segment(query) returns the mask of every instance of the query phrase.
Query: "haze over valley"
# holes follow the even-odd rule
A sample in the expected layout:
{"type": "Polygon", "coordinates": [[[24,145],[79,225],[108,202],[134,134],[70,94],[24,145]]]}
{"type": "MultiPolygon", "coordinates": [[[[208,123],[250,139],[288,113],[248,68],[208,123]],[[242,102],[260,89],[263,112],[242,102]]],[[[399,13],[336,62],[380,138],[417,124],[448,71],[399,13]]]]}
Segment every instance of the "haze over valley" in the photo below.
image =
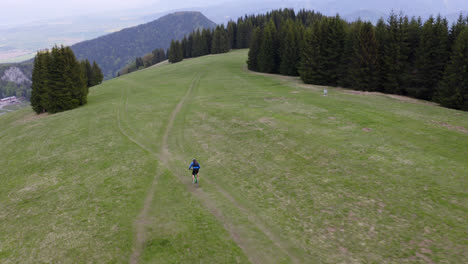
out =
{"type": "Polygon", "coordinates": [[[186,2],[178,0],[174,1],[131,1],[126,4],[109,1],[67,1],[66,5],[56,2],[57,5],[64,5],[60,9],[41,6],[36,2],[20,1],[3,4],[5,10],[9,7],[13,12],[0,11],[0,63],[13,62],[20,62],[31,58],[37,50],[51,47],[55,44],[71,45],[82,41],[87,40],[123,29],[152,21],[166,14],[176,11],[199,11],[216,23],[225,23],[231,19],[235,19],[246,14],[255,14],[281,8],[288,8],[316,10],[326,15],[333,15],[338,13],[350,22],[359,18],[375,22],[381,17],[386,17],[393,10],[397,13],[401,11],[410,16],[421,16],[425,18],[431,14],[435,15],[440,14],[445,15],[452,22],[456,20],[460,12],[466,12],[468,8],[468,1],[460,0],[421,0],[409,1],[397,0],[393,1],[349,0],[334,1],[330,0],[266,0],[250,1],[242,0],[238,1],[224,0],[215,2],[204,0],[186,2]]]}

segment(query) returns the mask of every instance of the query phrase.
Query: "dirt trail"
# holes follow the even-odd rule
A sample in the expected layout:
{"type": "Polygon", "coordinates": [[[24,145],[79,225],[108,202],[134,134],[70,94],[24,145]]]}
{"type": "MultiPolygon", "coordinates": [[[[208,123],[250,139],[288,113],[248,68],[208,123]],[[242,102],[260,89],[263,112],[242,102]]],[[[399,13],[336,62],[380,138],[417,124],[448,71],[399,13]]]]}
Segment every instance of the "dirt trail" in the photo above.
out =
{"type": "MultiPolygon", "coordinates": [[[[147,220],[149,209],[153,199],[157,183],[157,180],[161,174],[161,170],[158,170],[156,173],[144,202],[143,207],[134,223],[136,233],[135,242],[130,260],[130,263],[134,264],[138,263],[139,258],[143,249],[144,244],[145,240],[145,228],[147,220]]],[[[122,128],[120,114],[121,102],[118,106],[117,117],[118,126],[121,133],[128,139],[152,155],[157,158],[156,153],[139,142],[132,137],[122,128]]],[[[121,100],[122,102],[123,94],[122,92],[121,100]]]]}
{"type": "MultiPolygon", "coordinates": [[[[262,261],[263,257],[253,248],[247,246],[247,242],[239,234],[239,233],[232,223],[228,220],[210,199],[207,194],[200,189],[188,188],[217,219],[222,223],[224,227],[230,234],[234,241],[244,252],[252,263],[263,263],[262,261]]],[[[161,163],[163,164],[183,183],[186,178],[175,171],[169,163],[168,157],[171,155],[169,151],[168,142],[168,136],[173,126],[176,117],[186,100],[190,95],[194,87],[197,86],[200,76],[197,76],[195,80],[192,83],[188,91],[178,104],[171,115],[170,119],[163,138],[162,151],[160,158],[161,163]]]]}
{"type": "MultiPolygon", "coordinates": [[[[161,162],[161,164],[168,168],[183,184],[186,178],[178,173],[169,163],[170,154],[168,144],[168,138],[173,126],[177,115],[192,92],[193,88],[197,86],[200,79],[198,74],[191,83],[189,88],[184,96],[179,102],[171,114],[170,118],[164,133],[161,146],[158,153],[155,152],[129,135],[122,127],[121,123],[120,108],[118,108],[117,115],[118,126],[122,134],[131,141],[148,152],[161,162]]],[[[230,234],[235,243],[242,249],[251,263],[265,263],[265,256],[253,247],[249,247],[246,239],[239,235],[240,233],[230,220],[225,217],[206,193],[199,188],[192,188],[189,186],[188,190],[195,195],[210,212],[222,223],[224,227],[230,234]]],[[[157,181],[162,172],[161,165],[155,175],[152,184],[145,199],[143,207],[134,223],[135,227],[135,242],[129,263],[134,264],[138,263],[140,256],[144,249],[144,244],[146,240],[145,231],[147,224],[148,215],[153,199],[157,184],[157,181]]],[[[295,263],[300,263],[297,258],[290,254],[282,242],[282,240],[276,236],[254,216],[254,214],[238,203],[229,193],[224,190],[217,184],[206,179],[206,182],[215,187],[217,191],[248,217],[248,220],[252,223],[271,240],[274,245],[286,256],[287,256],[295,263]]],[[[120,107],[122,105],[123,94],[122,94],[120,107]]],[[[127,103],[125,102],[125,110],[127,103]]]]}
{"type": "Polygon", "coordinates": [[[226,191],[220,187],[220,186],[206,178],[205,181],[215,187],[217,191],[221,194],[243,213],[247,216],[248,220],[252,223],[270,239],[272,243],[295,263],[301,263],[296,257],[288,252],[287,246],[284,245],[283,240],[278,237],[264,225],[261,222],[255,215],[255,214],[237,202],[234,197],[233,197],[226,191]]]}
{"type": "MultiPolygon", "coordinates": [[[[265,263],[265,257],[253,247],[248,247],[245,239],[240,236],[236,228],[216,207],[206,194],[199,188],[187,188],[198,197],[207,208],[214,215],[223,223],[224,227],[231,235],[231,236],[236,243],[244,252],[252,263],[265,263]]],[[[226,191],[217,184],[208,179],[204,179],[207,183],[215,187],[217,191],[235,207],[239,209],[243,214],[247,216],[247,219],[259,229],[284,255],[289,257],[294,263],[301,263],[296,257],[288,252],[287,248],[279,237],[278,237],[264,225],[261,222],[255,215],[255,214],[240,204],[226,191]]],[[[183,183],[186,178],[178,173],[176,171],[165,159],[164,163],[175,176],[183,183]]],[[[167,143],[167,135],[166,133],[163,147],[167,158],[171,156],[167,143]]],[[[171,129],[173,125],[173,122],[176,116],[174,115],[170,119],[171,121],[168,127],[171,129]]],[[[178,113],[183,104],[179,104],[176,109],[178,113]]],[[[188,97],[192,91],[191,88],[186,95],[188,97]]]]}
{"type": "MultiPolygon", "coordinates": [[[[138,263],[139,259],[144,248],[144,244],[146,240],[145,232],[145,228],[148,223],[148,213],[152,203],[157,184],[157,181],[162,172],[162,168],[159,168],[156,173],[144,202],[143,207],[134,223],[136,235],[135,236],[135,242],[129,263],[134,264],[138,263]]],[[[167,165],[168,157],[167,141],[169,133],[172,128],[175,118],[190,94],[194,86],[199,81],[199,75],[192,82],[184,97],[181,99],[172,113],[165,131],[159,153],[153,151],[132,137],[122,128],[120,110],[122,104],[123,94],[122,94],[117,114],[118,127],[122,134],[131,141],[154,156],[155,159],[159,160],[162,164],[167,165]]],[[[126,98],[124,106],[127,111],[128,98],[126,98]]]]}

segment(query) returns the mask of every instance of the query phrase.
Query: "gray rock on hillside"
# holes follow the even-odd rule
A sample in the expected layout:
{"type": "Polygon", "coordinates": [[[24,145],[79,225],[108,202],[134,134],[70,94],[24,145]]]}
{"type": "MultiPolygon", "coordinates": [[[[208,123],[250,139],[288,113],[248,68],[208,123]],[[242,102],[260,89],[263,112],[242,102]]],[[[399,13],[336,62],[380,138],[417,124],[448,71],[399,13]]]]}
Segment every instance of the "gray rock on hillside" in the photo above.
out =
{"type": "Polygon", "coordinates": [[[17,67],[11,67],[5,71],[3,77],[2,75],[1,80],[6,81],[13,82],[17,84],[23,84],[23,83],[27,84],[31,83],[31,80],[17,67]]]}

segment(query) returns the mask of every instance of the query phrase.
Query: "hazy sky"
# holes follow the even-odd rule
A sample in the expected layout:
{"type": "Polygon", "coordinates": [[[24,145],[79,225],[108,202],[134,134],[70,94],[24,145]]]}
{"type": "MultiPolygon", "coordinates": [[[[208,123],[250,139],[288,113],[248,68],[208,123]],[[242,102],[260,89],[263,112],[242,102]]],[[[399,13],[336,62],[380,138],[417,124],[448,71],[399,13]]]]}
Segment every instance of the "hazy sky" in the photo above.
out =
{"type": "Polygon", "coordinates": [[[204,5],[225,2],[224,0],[219,1],[213,0],[169,0],[171,1],[163,0],[0,0],[0,23],[6,24],[7,22],[14,23],[21,21],[27,22],[39,19],[60,17],[83,14],[108,12],[126,10],[134,8],[151,7],[151,12],[162,11],[187,7],[202,6],[204,5]]]}
{"type": "MultiPolygon", "coordinates": [[[[72,15],[112,12],[134,9],[140,9],[144,7],[150,12],[154,13],[176,9],[212,5],[216,5],[225,2],[232,2],[235,0],[131,0],[0,0],[0,24],[16,24],[19,22],[30,22],[38,19],[64,17],[72,15]]],[[[236,2],[247,7],[253,3],[263,2],[267,5],[272,1],[285,3],[302,1],[316,7],[330,8],[336,8],[348,6],[350,5],[358,9],[366,8],[381,9],[388,9],[388,7],[399,6],[404,9],[406,5],[424,6],[433,13],[442,8],[442,13],[457,10],[464,10],[468,9],[468,0],[269,0],[236,0],[236,2]]],[[[379,10],[386,12],[388,10],[379,10]]]]}

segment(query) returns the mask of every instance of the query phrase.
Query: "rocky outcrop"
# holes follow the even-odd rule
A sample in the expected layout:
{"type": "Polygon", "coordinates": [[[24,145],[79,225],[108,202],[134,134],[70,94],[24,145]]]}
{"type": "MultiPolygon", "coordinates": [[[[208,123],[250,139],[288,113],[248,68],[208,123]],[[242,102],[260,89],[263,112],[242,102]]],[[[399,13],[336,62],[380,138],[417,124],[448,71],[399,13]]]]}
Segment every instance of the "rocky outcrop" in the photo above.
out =
{"type": "Polygon", "coordinates": [[[5,70],[4,74],[1,78],[1,80],[6,81],[13,82],[17,84],[30,84],[31,82],[31,80],[17,67],[10,67],[9,69],[5,70]]]}

